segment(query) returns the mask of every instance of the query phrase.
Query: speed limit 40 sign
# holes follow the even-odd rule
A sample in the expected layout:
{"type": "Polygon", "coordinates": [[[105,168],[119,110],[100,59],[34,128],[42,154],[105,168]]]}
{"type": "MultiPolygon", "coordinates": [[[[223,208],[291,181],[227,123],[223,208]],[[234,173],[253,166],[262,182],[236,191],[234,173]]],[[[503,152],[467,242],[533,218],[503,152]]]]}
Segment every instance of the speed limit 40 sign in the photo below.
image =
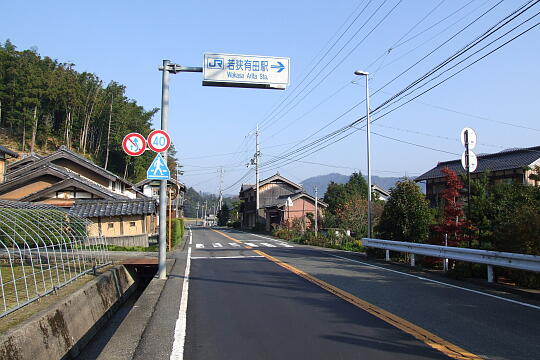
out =
{"type": "Polygon", "coordinates": [[[170,137],[166,131],[160,130],[154,130],[149,134],[148,139],[148,147],[152,150],[159,153],[167,150],[170,146],[171,142],[170,137]]]}

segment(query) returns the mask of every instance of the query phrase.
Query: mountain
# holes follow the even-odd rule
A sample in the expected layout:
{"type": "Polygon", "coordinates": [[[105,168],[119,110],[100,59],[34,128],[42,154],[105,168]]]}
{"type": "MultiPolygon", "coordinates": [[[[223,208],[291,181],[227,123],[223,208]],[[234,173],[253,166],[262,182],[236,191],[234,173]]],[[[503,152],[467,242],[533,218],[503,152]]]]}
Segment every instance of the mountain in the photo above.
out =
{"type": "MultiPolygon", "coordinates": [[[[318,195],[321,199],[323,197],[330,182],[333,182],[341,184],[348,182],[349,178],[349,175],[344,175],[337,173],[329,173],[331,174],[322,175],[309,178],[301,182],[303,186],[305,191],[314,197],[314,187],[317,186],[318,190],[318,195]]],[[[375,184],[384,189],[389,190],[394,186],[396,182],[402,179],[402,177],[388,177],[372,176],[372,184],[375,184]]],[[[419,185],[424,193],[425,191],[423,184],[419,184],[419,185]]],[[[367,177],[364,175],[365,179],[367,177]]]]}

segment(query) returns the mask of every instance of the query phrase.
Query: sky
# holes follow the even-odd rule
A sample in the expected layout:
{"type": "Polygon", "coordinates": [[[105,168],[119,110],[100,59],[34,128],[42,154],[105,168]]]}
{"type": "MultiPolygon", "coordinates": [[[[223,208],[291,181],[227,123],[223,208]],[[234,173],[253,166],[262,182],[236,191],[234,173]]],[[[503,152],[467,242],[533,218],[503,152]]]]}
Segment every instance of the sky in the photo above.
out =
{"type": "MultiPolygon", "coordinates": [[[[355,70],[369,71],[370,106],[372,110],[444,61],[524,3],[520,0],[343,0],[330,2],[317,0],[265,1],[171,1],[164,3],[145,1],[48,1],[1,1],[0,41],[10,40],[21,50],[33,47],[43,56],[74,63],[76,70],[95,73],[106,83],[113,80],[127,86],[127,96],[147,109],[161,107],[161,73],[158,69],[164,59],[185,66],[202,66],[204,52],[290,57],[290,86],[285,90],[277,90],[202,86],[202,73],[171,74],[170,92],[169,131],[184,170],[182,181],[200,191],[217,193],[220,185],[220,169],[223,168],[223,187],[225,194],[237,194],[241,183],[255,183],[254,168],[245,166],[256,152],[254,131],[260,123],[261,179],[279,173],[298,183],[309,177],[336,172],[347,175],[355,171],[367,172],[366,131],[361,122],[355,132],[337,142],[318,143],[313,152],[289,152],[365,116],[365,78],[353,75],[355,70]]],[[[497,152],[509,148],[537,146],[540,132],[538,97],[540,78],[540,26],[537,26],[435,88],[379,119],[386,111],[372,114],[371,165],[373,176],[418,176],[442,161],[457,159],[464,150],[459,138],[463,127],[473,127],[478,137],[477,154],[497,152]]],[[[412,95],[389,108],[402,104],[537,23],[540,17],[534,17],[504,37],[497,38],[537,13],[540,5],[536,5],[497,32],[429,78],[430,82],[412,95]],[[460,64],[436,78],[440,73],[463,60],[460,64]]],[[[153,119],[154,128],[160,128],[160,112],[153,119]]]]}

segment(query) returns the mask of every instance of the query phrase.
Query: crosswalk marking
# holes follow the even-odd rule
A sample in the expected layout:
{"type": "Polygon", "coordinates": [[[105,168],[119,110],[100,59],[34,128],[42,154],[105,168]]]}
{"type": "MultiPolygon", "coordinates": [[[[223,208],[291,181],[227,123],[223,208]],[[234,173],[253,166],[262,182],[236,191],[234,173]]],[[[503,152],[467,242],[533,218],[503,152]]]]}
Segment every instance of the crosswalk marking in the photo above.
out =
{"type": "Polygon", "coordinates": [[[278,245],[285,247],[295,247],[292,245],[290,245],[286,243],[277,242],[278,245]]]}
{"type": "MultiPolygon", "coordinates": [[[[244,244],[250,247],[275,247],[279,246],[286,247],[290,247],[288,248],[295,247],[286,243],[276,242],[274,244],[267,242],[260,242],[256,243],[252,242],[245,242],[244,244]]],[[[232,243],[226,243],[231,247],[240,248],[242,244],[230,242],[232,243]]],[[[194,245],[198,249],[204,249],[206,245],[202,243],[198,243],[194,245]]],[[[223,248],[223,244],[219,243],[212,243],[212,247],[217,248],[223,248]]]]}

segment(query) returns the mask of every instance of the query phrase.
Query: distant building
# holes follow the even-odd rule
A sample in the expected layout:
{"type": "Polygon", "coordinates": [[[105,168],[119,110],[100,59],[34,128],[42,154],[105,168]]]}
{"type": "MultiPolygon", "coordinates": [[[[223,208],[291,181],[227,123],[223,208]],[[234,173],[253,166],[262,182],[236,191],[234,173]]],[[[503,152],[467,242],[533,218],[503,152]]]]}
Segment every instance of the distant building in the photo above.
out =
{"type": "MultiPolygon", "coordinates": [[[[184,216],[184,202],[185,198],[186,186],[180,182],[173,178],[168,181],[168,188],[171,193],[172,200],[171,203],[171,208],[173,213],[173,217],[179,218],[184,216]]],[[[146,196],[154,199],[159,202],[159,198],[160,180],[154,180],[146,179],[134,185],[138,189],[146,196]]]]}
{"type": "MultiPolygon", "coordinates": [[[[256,186],[245,184],[241,186],[239,197],[241,202],[239,214],[242,228],[254,228],[256,223],[263,224],[268,232],[273,225],[291,225],[294,219],[304,219],[306,226],[310,225],[306,215],[309,213],[315,214],[315,198],[303,191],[302,186],[293,182],[278,173],[270,177],[259,182],[259,208],[256,212],[256,186]]],[[[327,205],[319,200],[319,218],[327,205]]]]}
{"type": "MultiPolygon", "coordinates": [[[[535,166],[540,166],[540,146],[527,148],[507,150],[492,154],[478,155],[478,165],[476,170],[471,173],[471,179],[479,178],[484,173],[489,173],[489,180],[491,184],[495,184],[503,182],[509,182],[539,186],[539,182],[528,178],[535,166]]],[[[418,182],[424,181],[426,185],[426,196],[432,206],[436,205],[441,192],[446,188],[445,177],[441,171],[446,167],[454,171],[459,174],[466,174],[459,159],[450,161],[439,162],[436,167],[419,176],[414,180],[418,182]]]]}
{"type": "Polygon", "coordinates": [[[390,196],[390,193],[381,187],[375,184],[372,184],[371,186],[372,190],[372,194],[373,194],[377,197],[373,199],[375,200],[378,200],[387,201],[390,196]]]}

